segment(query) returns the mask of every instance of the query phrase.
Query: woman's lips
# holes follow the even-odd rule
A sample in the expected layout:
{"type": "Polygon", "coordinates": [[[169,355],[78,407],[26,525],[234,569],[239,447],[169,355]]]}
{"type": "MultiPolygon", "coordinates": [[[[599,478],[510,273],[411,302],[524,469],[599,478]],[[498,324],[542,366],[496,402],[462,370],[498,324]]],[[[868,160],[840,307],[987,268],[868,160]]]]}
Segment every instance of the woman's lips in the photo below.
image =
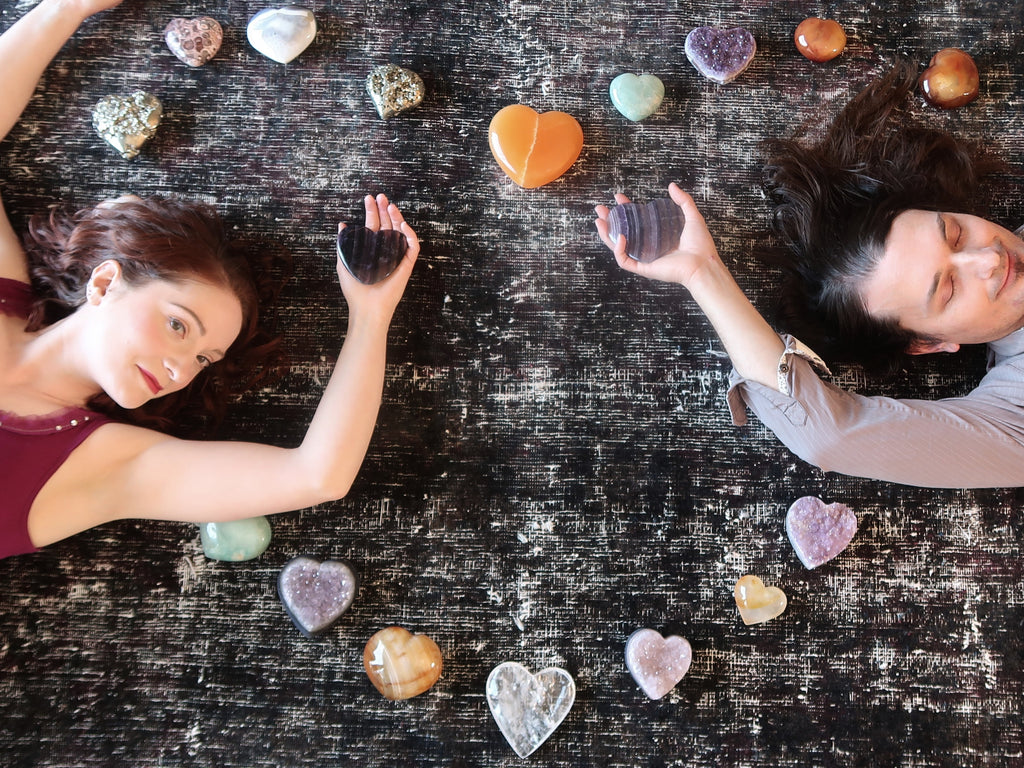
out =
{"type": "Polygon", "coordinates": [[[144,380],[154,395],[159,394],[163,388],[155,377],[143,368],[141,366],[137,366],[144,380]]]}

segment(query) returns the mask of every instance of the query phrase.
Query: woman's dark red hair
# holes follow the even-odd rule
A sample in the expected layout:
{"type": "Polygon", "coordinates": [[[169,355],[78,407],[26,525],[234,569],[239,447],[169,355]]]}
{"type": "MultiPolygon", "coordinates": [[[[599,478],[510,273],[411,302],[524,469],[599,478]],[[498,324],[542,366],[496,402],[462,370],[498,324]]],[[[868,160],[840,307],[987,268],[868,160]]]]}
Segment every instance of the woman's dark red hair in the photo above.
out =
{"type": "MultiPolygon", "coordinates": [[[[86,286],[94,267],[107,260],[117,261],[129,286],[156,280],[178,282],[197,279],[228,288],[239,298],[243,313],[242,329],[223,360],[200,373],[186,389],[154,400],[141,408],[125,412],[104,395],[98,395],[89,406],[126,422],[177,433],[176,418],[186,408],[196,408],[203,426],[216,425],[223,418],[227,403],[234,395],[265,383],[281,374],[285,367],[278,340],[265,327],[260,307],[272,307],[284,279],[280,265],[251,262],[244,247],[228,237],[225,224],[211,206],[162,196],[143,199],[129,196],[74,213],[57,208],[30,219],[25,244],[36,301],[29,319],[28,330],[38,330],[71,313],[85,301],[86,286]]],[[[282,260],[277,253],[265,258],[282,260]]]]}

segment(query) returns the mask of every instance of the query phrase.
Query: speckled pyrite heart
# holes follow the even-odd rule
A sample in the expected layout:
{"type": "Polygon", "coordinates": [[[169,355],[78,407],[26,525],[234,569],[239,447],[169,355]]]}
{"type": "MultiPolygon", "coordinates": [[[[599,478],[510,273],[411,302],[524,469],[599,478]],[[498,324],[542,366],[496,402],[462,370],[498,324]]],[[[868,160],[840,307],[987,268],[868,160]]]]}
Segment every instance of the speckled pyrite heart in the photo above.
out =
{"type": "Polygon", "coordinates": [[[442,655],[436,643],[426,635],[412,633],[401,627],[393,626],[381,630],[371,637],[364,648],[363,657],[364,668],[372,684],[389,700],[407,699],[425,692],[436,683],[442,673],[442,655]]]}
{"type": "Polygon", "coordinates": [[[547,668],[534,675],[525,667],[515,662],[505,662],[494,668],[488,677],[485,690],[487,700],[494,718],[505,738],[520,757],[527,757],[545,742],[566,717],[575,700],[575,682],[568,672],[558,667],[547,668]]]}
{"type": "Polygon", "coordinates": [[[260,517],[200,525],[200,535],[204,553],[208,558],[223,561],[243,561],[256,558],[265,551],[270,544],[272,533],[270,524],[266,517],[260,517]]]}
{"type": "Polygon", "coordinates": [[[792,545],[798,557],[807,568],[812,569],[834,558],[847,547],[857,530],[857,519],[855,513],[846,505],[839,503],[826,504],[816,497],[806,496],[798,499],[789,507],[786,519],[786,529],[792,545]]]}
{"type": "Polygon", "coordinates": [[[358,579],[352,568],[345,562],[332,560],[320,561],[307,556],[298,556],[286,563],[278,577],[278,593],[286,611],[299,630],[308,637],[323,633],[330,628],[351,605],[358,587],[358,579]]]}
{"type": "Polygon", "coordinates": [[[491,120],[488,133],[489,145],[495,159],[506,174],[518,185],[525,188],[535,188],[555,180],[568,170],[576,160],[583,147],[583,131],[576,119],[564,112],[554,111],[539,114],[528,106],[516,104],[504,107],[491,120]]]}
{"type": "Polygon", "coordinates": [[[616,109],[630,121],[641,121],[657,111],[663,100],[665,92],[664,84],[659,78],[651,74],[636,75],[631,73],[619,74],[611,83],[609,90],[611,100],[616,109]]]}
{"type": "Polygon", "coordinates": [[[160,102],[154,95],[141,91],[136,91],[127,97],[114,95],[106,96],[97,103],[93,110],[93,125],[98,134],[114,147],[126,159],[132,159],[138,155],[143,144],[154,136],[161,119],[163,110],[160,102]]]}
{"type": "Polygon", "coordinates": [[[663,698],[685,676],[691,665],[692,659],[692,650],[688,641],[684,638],[674,635],[664,637],[658,632],[652,629],[640,629],[632,634],[626,644],[625,655],[627,667],[636,682],[648,697],[655,700],[663,698]]]}
{"type": "Polygon", "coordinates": [[[386,119],[419,105],[423,100],[425,93],[425,87],[422,79],[416,72],[392,64],[377,67],[367,76],[366,88],[380,117],[386,119]]]}
{"type": "Polygon", "coordinates": [[[346,269],[358,280],[365,284],[377,283],[389,276],[400,263],[407,251],[408,241],[399,230],[384,230],[374,231],[361,225],[348,225],[340,230],[337,240],[337,253],[346,269]]]}
{"type": "Polygon", "coordinates": [[[311,10],[296,6],[284,6],[265,9],[252,17],[247,26],[247,37],[250,44],[263,55],[280,63],[288,63],[304,51],[313,41],[317,32],[317,23],[311,10]]]}
{"type": "Polygon", "coordinates": [[[787,599],[782,590],[776,587],[766,587],[759,577],[752,575],[745,575],[738,580],[734,589],[734,596],[742,620],[748,625],[766,622],[782,614],[787,606],[787,599]]]}
{"type": "Polygon", "coordinates": [[[190,19],[184,18],[173,18],[164,30],[165,41],[169,49],[179,60],[192,67],[199,67],[210,61],[220,48],[223,38],[222,26],[212,17],[205,16],[190,19]]]}
{"type": "Polygon", "coordinates": [[[706,26],[693,29],[687,36],[684,47],[687,58],[700,73],[717,83],[723,84],[732,81],[748,67],[756,52],[756,42],[752,34],[746,29],[739,27],[727,29],[706,26]]]}

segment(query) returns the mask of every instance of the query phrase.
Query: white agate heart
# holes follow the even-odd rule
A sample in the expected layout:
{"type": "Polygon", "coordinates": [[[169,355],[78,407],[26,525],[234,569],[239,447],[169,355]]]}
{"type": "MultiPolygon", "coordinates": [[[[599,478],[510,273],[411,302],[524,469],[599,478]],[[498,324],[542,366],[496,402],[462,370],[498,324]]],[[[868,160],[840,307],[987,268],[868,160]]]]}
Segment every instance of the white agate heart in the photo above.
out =
{"type": "Polygon", "coordinates": [[[265,9],[252,17],[247,27],[248,42],[259,52],[269,58],[280,63],[287,63],[293,60],[309,46],[316,36],[317,26],[313,13],[307,9],[296,6],[285,6],[265,9]]]}

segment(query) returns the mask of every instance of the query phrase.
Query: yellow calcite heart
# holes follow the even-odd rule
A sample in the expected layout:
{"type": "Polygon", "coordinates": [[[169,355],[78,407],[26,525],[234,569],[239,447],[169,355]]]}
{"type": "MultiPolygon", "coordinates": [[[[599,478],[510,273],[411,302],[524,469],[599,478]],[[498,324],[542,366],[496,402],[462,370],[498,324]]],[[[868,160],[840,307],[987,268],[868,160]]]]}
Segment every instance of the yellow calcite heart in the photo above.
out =
{"type": "Polygon", "coordinates": [[[426,635],[414,635],[402,627],[392,626],[377,632],[366,644],[363,655],[364,668],[374,686],[388,699],[395,700],[411,698],[424,692],[434,685],[439,678],[442,670],[442,656],[437,644],[426,635]]]}
{"type": "Polygon", "coordinates": [[[786,608],[787,600],[786,596],[782,590],[776,587],[766,587],[759,577],[752,575],[745,575],[738,580],[734,589],[735,600],[741,617],[745,624],[749,625],[768,621],[782,614],[786,608]]]}
{"type": "Polygon", "coordinates": [[[583,131],[577,120],[567,113],[555,111],[539,113],[527,106],[518,104],[505,107],[495,114],[489,125],[489,145],[493,155],[501,168],[515,183],[524,188],[535,188],[555,180],[567,171],[577,159],[583,147],[583,131]]]}

